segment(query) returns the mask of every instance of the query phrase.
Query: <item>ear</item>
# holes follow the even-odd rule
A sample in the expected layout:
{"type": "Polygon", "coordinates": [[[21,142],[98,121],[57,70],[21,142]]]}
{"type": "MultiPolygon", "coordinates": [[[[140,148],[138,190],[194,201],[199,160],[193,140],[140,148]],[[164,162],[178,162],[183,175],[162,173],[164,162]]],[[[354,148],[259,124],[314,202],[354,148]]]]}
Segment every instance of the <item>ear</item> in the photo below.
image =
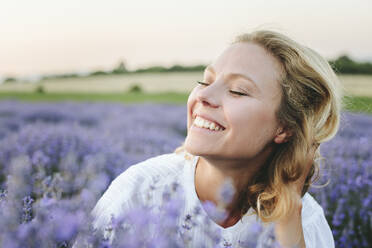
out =
{"type": "Polygon", "coordinates": [[[292,132],[282,127],[279,127],[277,131],[276,136],[274,138],[274,142],[278,144],[284,143],[288,141],[290,136],[292,136],[292,132]]]}

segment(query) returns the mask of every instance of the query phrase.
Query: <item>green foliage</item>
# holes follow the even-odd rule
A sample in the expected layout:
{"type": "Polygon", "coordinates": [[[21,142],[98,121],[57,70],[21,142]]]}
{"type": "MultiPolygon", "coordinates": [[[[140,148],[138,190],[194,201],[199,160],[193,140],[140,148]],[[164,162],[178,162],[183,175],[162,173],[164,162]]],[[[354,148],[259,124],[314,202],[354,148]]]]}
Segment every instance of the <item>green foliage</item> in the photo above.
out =
{"type": "Polygon", "coordinates": [[[138,93],[143,92],[143,90],[140,85],[136,84],[133,84],[128,90],[129,93],[138,93]]]}
{"type": "Polygon", "coordinates": [[[350,74],[372,74],[372,63],[366,62],[356,62],[354,61],[346,55],[343,55],[333,61],[329,61],[331,65],[337,73],[350,74]]]}
{"type": "Polygon", "coordinates": [[[42,80],[53,79],[61,79],[76,78],[80,76],[76,73],[66,73],[64,74],[57,74],[47,75],[42,77],[42,80]]]}
{"type": "Polygon", "coordinates": [[[167,68],[162,66],[154,66],[150,67],[142,69],[138,69],[133,72],[139,73],[146,72],[166,72],[167,70],[167,68]]]}
{"type": "Polygon", "coordinates": [[[202,71],[204,70],[206,66],[204,65],[187,66],[175,65],[171,67],[168,70],[168,71],[173,72],[177,72],[194,71],[202,71]]]}
{"type": "Polygon", "coordinates": [[[143,93],[145,92],[131,93],[128,92],[124,93],[107,93],[103,94],[97,93],[52,93],[38,94],[34,92],[30,93],[22,92],[0,92],[0,100],[5,99],[14,99],[26,101],[48,101],[52,102],[59,101],[97,101],[118,102],[131,103],[152,102],[156,102],[174,104],[186,104],[189,94],[187,93],[166,92],[160,93],[143,93]]]}
{"type": "Polygon", "coordinates": [[[44,89],[43,85],[38,85],[35,89],[35,93],[40,94],[44,94],[45,93],[45,89],[44,89]]]}
{"type": "Polygon", "coordinates": [[[346,110],[348,110],[354,112],[372,113],[372,99],[371,97],[367,97],[359,96],[361,97],[351,96],[345,96],[343,100],[344,101],[346,110]]]}
{"type": "Polygon", "coordinates": [[[146,68],[138,69],[133,72],[139,73],[146,72],[189,72],[202,71],[204,70],[206,66],[204,65],[186,66],[178,65],[174,65],[170,67],[169,68],[161,66],[154,66],[146,68]]]}
{"type": "Polygon", "coordinates": [[[126,68],[124,61],[121,61],[116,68],[115,67],[112,71],[113,74],[121,74],[126,73],[129,71],[126,68]]]}
{"type": "Polygon", "coordinates": [[[108,72],[103,71],[97,70],[99,71],[95,71],[89,74],[89,76],[106,75],[111,74],[108,72]]]}
{"type": "Polygon", "coordinates": [[[16,82],[16,78],[12,77],[9,77],[5,78],[3,82],[6,83],[11,83],[16,82]]]}

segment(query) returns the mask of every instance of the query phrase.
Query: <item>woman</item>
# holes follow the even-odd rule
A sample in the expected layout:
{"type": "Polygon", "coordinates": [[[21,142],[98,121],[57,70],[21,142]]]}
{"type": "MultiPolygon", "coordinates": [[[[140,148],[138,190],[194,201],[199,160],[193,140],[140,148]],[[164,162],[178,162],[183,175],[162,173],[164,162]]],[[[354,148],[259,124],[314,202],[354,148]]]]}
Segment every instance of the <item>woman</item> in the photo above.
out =
{"type": "MultiPolygon", "coordinates": [[[[307,192],[312,179],[317,175],[318,165],[315,161],[320,157],[319,144],[332,138],[338,130],[341,106],[341,89],[337,77],[326,60],[312,50],[277,32],[261,30],[250,33],[239,35],[232,43],[204,72],[204,79],[192,90],[187,103],[187,136],[182,146],[173,153],[154,157],[131,167],[115,179],[97,204],[93,212],[96,228],[101,228],[109,222],[111,214],[117,217],[120,213],[136,206],[133,200],[141,201],[145,198],[147,186],[152,184],[155,179],[161,182],[154,192],[153,203],[158,203],[165,185],[176,180],[185,191],[185,204],[182,209],[183,214],[189,213],[194,206],[208,201],[220,206],[222,201],[218,196],[218,191],[226,180],[231,180],[235,190],[231,200],[224,206],[228,214],[226,218],[213,223],[221,230],[225,240],[235,248],[249,226],[251,213],[256,214],[263,223],[274,223],[275,240],[283,247],[334,247],[333,237],[321,207],[307,192]]],[[[191,238],[196,242],[203,243],[203,238],[197,230],[191,238]]]]}

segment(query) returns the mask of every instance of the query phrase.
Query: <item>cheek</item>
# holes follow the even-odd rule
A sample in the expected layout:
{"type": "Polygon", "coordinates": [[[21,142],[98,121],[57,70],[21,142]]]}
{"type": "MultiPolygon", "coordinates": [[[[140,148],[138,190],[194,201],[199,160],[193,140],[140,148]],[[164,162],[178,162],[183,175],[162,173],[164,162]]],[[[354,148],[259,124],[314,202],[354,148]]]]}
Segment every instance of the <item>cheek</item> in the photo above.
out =
{"type": "Polygon", "coordinates": [[[190,93],[188,97],[187,104],[188,109],[190,106],[191,108],[192,103],[195,102],[196,98],[196,89],[194,88],[190,93]]]}
{"type": "Polygon", "coordinates": [[[254,129],[253,131],[260,135],[262,139],[262,141],[266,142],[268,140],[272,139],[273,134],[275,133],[276,125],[276,120],[274,114],[271,109],[263,108],[258,112],[256,116],[252,122],[253,126],[252,129],[254,129]]]}
{"type": "Polygon", "coordinates": [[[271,117],[271,112],[266,109],[262,105],[258,104],[257,105],[253,104],[254,105],[245,106],[241,108],[237,108],[236,105],[229,113],[231,125],[235,128],[235,132],[239,135],[239,132],[248,132],[252,134],[257,133],[261,133],[262,131],[267,132],[267,128],[265,128],[269,126],[271,127],[274,122],[272,115],[271,117]]]}
{"type": "Polygon", "coordinates": [[[189,127],[191,125],[192,113],[194,107],[196,102],[196,96],[195,92],[196,94],[195,88],[190,94],[187,101],[187,126],[189,127]]]}

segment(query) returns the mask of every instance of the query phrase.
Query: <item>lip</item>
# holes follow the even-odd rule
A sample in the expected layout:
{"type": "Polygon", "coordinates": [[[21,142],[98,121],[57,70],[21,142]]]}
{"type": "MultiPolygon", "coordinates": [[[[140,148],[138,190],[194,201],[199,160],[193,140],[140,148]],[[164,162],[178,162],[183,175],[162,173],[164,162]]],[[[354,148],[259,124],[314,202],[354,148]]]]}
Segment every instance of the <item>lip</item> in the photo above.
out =
{"type": "Polygon", "coordinates": [[[192,115],[194,121],[197,116],[198,116],[209,121],[213,122],[217,124],[224,129],[221,130],[225,130],[226,128],[218,122],[212,118],[204,114],[201,114],[195,113],[192,115]]]}

